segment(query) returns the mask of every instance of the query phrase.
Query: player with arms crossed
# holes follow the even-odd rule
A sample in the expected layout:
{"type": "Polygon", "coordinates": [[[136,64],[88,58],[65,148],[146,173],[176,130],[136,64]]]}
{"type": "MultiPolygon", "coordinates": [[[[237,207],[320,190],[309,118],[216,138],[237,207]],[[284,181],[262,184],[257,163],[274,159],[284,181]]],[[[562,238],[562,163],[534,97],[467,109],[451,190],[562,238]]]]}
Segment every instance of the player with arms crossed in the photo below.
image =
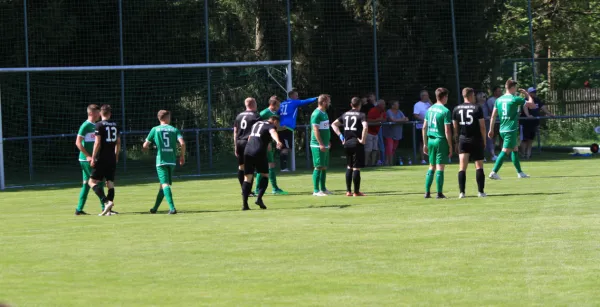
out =
{"type": "Polygon", "coordinates": [[[476,180],[478,188],[478,197],[485,197],[484,189],[485,181],[485,176],[483,166],[484,153],[486,146],[486,141],[487,137],[485,129],[485,120],[481,106],[475,103],[475,94],[473,88],[464,88],[462,92],[464,103],[457,106],[454,110],[452,115],[454,130],[454,138],[458,143],[458,151],[460,163],[458,176],[459,188],[460,191],[459,198],[465,198],[466,172],[470,158],[475,161],[476,173],[476,180]]]}
{"type": "Polygon", "coordinates": [[[311,98],[299,101],[297,89],[294,89],[288,93],[288,99],[280,103],[279,114],[281,121],[281,130],[279,132],[279,136],[284,145],[281,151],[280,160],[281,168],[282,172],[288,172],[287,161],[290,150],[293,150],[293,134],[296,127],[298,108],[309,104],[313,102],[317,101],[318,97],[311,98]]]}
{"type": "Polygon", "coordinates": [[[260,120],[260,116],[257,112],[257,107],[256,100],[250,97],[245,99],[245,104],[246,110],[238,115],[237,116],[234,123],[234,141],[235,155],[238,160],[238,179],[241,187],[243,185],[245,176],[244,171],[244,153],[253,125],[260,120]]]}
{"type": "Polygon", "coordinates": [[[151,214],[155,214],[161,204],[163,199],[166,198],[170,209],[168,214],[176,214],[177,212],[174,203],[171,189],[172,181],[172,177],[176,164],[177,157],[176,148],[178,142],[180,145],[180,151],[179,162],[182,167],[185,163],[185,153],[186,147],[185,142],[181,133],[178,129],[170,125],[171,119],[171,115],[170,111],[164,110],[160,110],[157,115],[160,125],[152,128],[143,145],[145,151],[149,149],[151,144],[155,145],[157,149],[156,162],[156,168],[158,177],[160,184],[154,207],[150,211],[151,214]]]}
{"type": "Polygon", "coordinates": [[[111,215],[111,210],[114,205],[114,198],[115,194],[114,185],[116,166],[121,145],[120,132],[116,122],[110,120],[111,116],[111,105],[103,105],[101,108],[101,116],[102,120],[95,125],[95,141],[92,156],[93,160],[89,163],[94,169],[91,175],[91,179],[89,184],[92,189],[105,205],[104,210],[99,214],[100,216],[111,215]],[[98,183],[106,179],[106,184],[109,192],[105,195],[102,185],[98,183]]]}
{"type": "MultiPolygon", "coordinates": [[[[83,184],[79,196],[79,201],[74,215],[88,215],[83,209],[85,205],[90,188],[89,184],[88,184],[92,170],[90,163],[92,159],[92,155],[95,139],[95,124],[100,117],[100,108],[97,104],[92,104],[87,107],[88,119],[80,126],[75,143],[80,152],[79,155],[79,162],[82,170],[83,180],[83,184]]],[[[104,211],[105,205],[101,200],[101,211],[104,211]]],[[[103,189],[103,184],[101,181],[100,185],[103,189]]]]}
{"type": "MultiPolygon", "coordinates": [[[[271,183],[272,189],[273,189],[272,193],[280,195],[287,195],[288,193],[278,187],[275,168],[275,159],[274,157],[275,149],[270,145],[267,152],[268,162],[268,177],[271,183]]],[[[278,97],[274,95],[270,97],[269,102],[269,107],[260,112],[260,116],[261,120],[267,120],[273,116],[279,116],[280,103],[281,103],[278,97]]],[[[257,181],[255,192],[258,195],[259,187],[259,182],[257,181]]]]}
{"type": "Polygon", "coordinates": [[[266,191],[269,182],[267,178],[269,169],[268,160],[268,148],[273,140],[276,142],[278,150],[282,147],[277,131],[280,122],[278,116],[275,115],[270,117],[267,121],[258,121],[252,126],[248,141],[244,153],[244,169],[245,177],[242,186],[243,210],[250,210],[248,203],[248,199],[252,186],[253,175],[256,170],[258,177],[259,192],[255,204],[262,209],[267,209],[262,199],[266,191]]]}
{"type": "Polygon", "coordinates": [[[313,196],[326,196],[332,194],[326,187],[326,172],[329,162],[330,134],[329,119],[326,111],[330,104],[331,99],[329,95],[323,94],[318,97],[318,107],[312,112],[310,123],[312,127],[312,132],[310,144],[314,167],[313,176],[313,196]]]}
{"type": "MultiPolygon", "coordinates": [[[[503,140],[503,148],[496,161],[493,169],[488,178],[497,180],[501,179],[497,173],[501,168],[505,156],[511,154],[512,161],[518,174],[517,178],[529,178],[529,176],[522,171],[518,154],[519,120],[520,110],[525,104],[527,107],[534,106],[533,98],[523,88],[518,91],[528,99],[527,101],[521,97],[515,95],[517,91],[517,82],[510,79],[506,81],[506,93],[495,101],[495,106],[492,114],[490,127],[494,127],[497,115],[500,114],[500,135],[503,140]]],[[[492,140],[494,136],[494,131],[490,128],[488,135],[492,140]]]]}
{"type": "Polygon", "coordinates": [[[344,146],[347,161],[346,182],[347,191],[345,196],[366,196],[360,190],[361,176],[359,170],[365,166],[365,157],[364,146],[368,131],[368,125],[366,115],[360,111],[361,107],[361,99],[357,97],[353,97],[351,101],[351,110],[346,112],[332,123],[332,129],[340,138],[344,146]],[[339,127],[344,127],[344,131],[342,135],[339,127]],[[351,188],[352,182],[354,182],[354,194],[351,188]]]}
{"type": "Polygon", "coordinates": [[[423,153],[429,156],[429,169],[426,175],[425,192],[425,198],[431,198],[430,191],[433,180],[434,169],[436,170],[435,175],[437,190],[437,198],[442,199],[447,197],[443,194],[444,174],[445,163],[452,155],[452,148],[451,115],[450,111],[445,106],[447,103],[449,91],[444,88],[438,88],[435,92],[437,102],[429,108],[425,116],[423,127],[423,153]]]}

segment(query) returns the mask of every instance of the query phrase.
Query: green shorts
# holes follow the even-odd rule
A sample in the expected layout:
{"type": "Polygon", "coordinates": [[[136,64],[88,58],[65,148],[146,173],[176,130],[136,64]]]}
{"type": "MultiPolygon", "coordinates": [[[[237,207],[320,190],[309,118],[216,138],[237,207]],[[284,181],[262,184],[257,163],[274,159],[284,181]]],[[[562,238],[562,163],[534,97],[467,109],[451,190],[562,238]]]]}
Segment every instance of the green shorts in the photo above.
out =
{"type": "Polygon", "coordinates": [[[447,164],[449,153],[448,141],[444,138],[435,138],[429,137],[428,142],[428,151],[429,161],[430,165],[440,165],[447,164]]]}
{"type": "Polygon", "coordinates": [[[500,132],[500,136],[503,140],[503,144],[502,148],[512,149],[516,147],[518,144],[519,136],[519,132],[520,131],[516,130],[515,131],[507,132],[500,132]]]}
{"type": "Polygon", "coordinates": [[[159,180],[160,184],[167,184],[171,185],[172,183],[172,177],[175,166],[173,165],[162,165],[156,167],[159,180]]]}
{"type": "Polygon", "coordinates": [[[85,161],[80,161],[80,165],[82,170],[82,173],[83,181],[87,182],[90,178],[93,170],[89,162],[85,161]]]}
{"type": "Polygon", "coordinates": [[[327,148],[325,152],[321,152],[319,147],[311,147],[312,158],[313,160],[313,164],[315,168],[320,167],[328,167],[329,163],[329,149],[327,148]]]}

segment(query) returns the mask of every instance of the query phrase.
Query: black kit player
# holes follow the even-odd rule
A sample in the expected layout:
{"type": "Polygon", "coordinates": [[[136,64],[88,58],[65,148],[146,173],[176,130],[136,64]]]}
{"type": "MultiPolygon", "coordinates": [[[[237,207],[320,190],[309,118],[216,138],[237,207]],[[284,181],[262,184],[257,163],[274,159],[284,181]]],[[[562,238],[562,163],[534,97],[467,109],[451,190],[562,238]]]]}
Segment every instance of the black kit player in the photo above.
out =
{"type": "MultiPolygon", "coordinates": [[[[245,167],[244,160],[244,154],[253,125],[257,122],[261,120],[259,113],[257,111],[257,104],[254,98],[249,97],[245,99],[245,104],[246,110],[243,112],[237,115],[234,124],[234,145],[235,155],[238,161],[238,179],[241,187],[243,184],[245,175],[244,172],[245,167]]],[[[250,196],[255,196],[251,191],[250,196]]]]}
{"type": "Polygon", "coordinates": [[[460,163],[458,177],[459,187],[460,191],[459,198],[465,198],[466,172],[468,165],[470,159],[475,161],[476,173],[476,180],[478,188],[478,197],[485,197],[484,189],[485,183],[485,176],[483,166],[484,154],[486,146],[486,139],[485,120],[481,106],[475,103],[475,91],[471,88],[464,88],[462,92],[464,103],[457,106],[453,111],[452,117],[454,129],[454,138],[458,143],[458,151],[460,163]]]}
{"type": "Polygon", "coordinates": [[[346,196],[366,196],[360,190],[361,176],[359,170],[365,166],[365,155],[364,146],[368,131],[368,124],[365,114],[360,111],[362,103],[360,98],[355,97],[351,99],[351,110],[344,113],[342,116],[335,120],[331,126],[333,130],[340,138],[344,146],[347,161],[346,180],[346,185],[347,189],[346,196]],[[354,182],[354,194],[351,188],[352,182],[354,182]],[[344,128],[343,135],[340,130],[340,127],[344,128]]]}
{"type": "Polygon", "coordinates": [[[245,177],[242,186],[243,206],[243,210],[249,210],[248,199],[252,186],[252,181],[255,170],[258,175],[258,183],[259,189],[257,199],[255,203],[262,209],[267,209],[262,199],[268,186],[269,181],[268,179],[269,165],[267,156],[269,144],[274,140],[277,144],[277,148],[281,149],[283,145],[279,139],[277,131],[280,121],[278,116],[272,116],[266,121],[258,121],[252,126],[248,141],[244,153],[244,171],[245,177]]]}
{"type": "Polygon", "coordinates": [[[111,210],[114,205],[114,196],[115,194],[114,185],[116,166],[121,145],[120,132],[116,122],[110,120],[111,116],[111,109],[110,105],[103,105],[101,108],[101,121],[96,123],[95,136],[95,140],[92,157],[90,164],[93,168],[89,184],[92,189],[98,196],[105,205],[104,210],[98,215],[111,215],[111,210]],[[98,183],[106,179],[106,184],[108,188],[108,192],[106,196],[101,185],[98,183]]]}

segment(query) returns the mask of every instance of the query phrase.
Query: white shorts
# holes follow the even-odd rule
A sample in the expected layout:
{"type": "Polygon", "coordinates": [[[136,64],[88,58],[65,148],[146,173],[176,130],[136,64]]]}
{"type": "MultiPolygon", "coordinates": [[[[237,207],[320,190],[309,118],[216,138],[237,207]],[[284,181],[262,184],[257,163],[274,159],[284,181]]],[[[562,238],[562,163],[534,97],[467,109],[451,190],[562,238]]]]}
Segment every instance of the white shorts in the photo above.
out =
{"type": "Polygon", "coordinates": [[[365,146],[365,152],[378,151],[379,149],[379,142],[378,135],[373,135],[369,133],[367,133],[367,138],[365,146]]]}

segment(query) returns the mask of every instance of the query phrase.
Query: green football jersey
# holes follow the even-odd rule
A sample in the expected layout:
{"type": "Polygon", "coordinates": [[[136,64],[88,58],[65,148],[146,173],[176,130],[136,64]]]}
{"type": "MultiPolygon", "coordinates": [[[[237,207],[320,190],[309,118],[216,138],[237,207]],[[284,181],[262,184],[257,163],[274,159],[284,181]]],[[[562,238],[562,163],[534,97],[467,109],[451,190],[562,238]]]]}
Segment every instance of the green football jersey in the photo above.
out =
{"type": "MultiPolygon", "coordinates": [[[[80,126],[78,133],[78,137],[79,136],[83,137],[83,145],[86,150],[90,155],[93,153],[93,149],[95,141],[95,124],[87,120],[80,126]]],[[[87,161],[85,156],[81,151],[79,154],[79,161],[87,161]]]]}
{"type": "Polygon", "coordinates": [[[260,112],[260,116],[261,120],[266,120],[268,119],[272,116],[278,116],[278,113],[276,112],[271,111],[268,107],[260,112]]]}
{"type": "Polygon", "coordinates": [[[170,125],[160,125],[153,128],[146,139],[146,141],[150,142],[156,145],[157,149],[156,166],[167,165],[176,165],[177,157],[176,149],[177,147],[178,139],[183,138],[181,132],[176,128],[170,125]]]}
{"type": "MultiPolygon", "coordinates": [[[[310,120],[311,126],[318,126],[319,130],[320,138],[327,149],[329,147],[330,139],[330,129],[329,131],[330,126],[329,119],[327,113],[326,113],[316,108],[312,114],[310,120]]],[[[319,147],[319,142],[318,142],[313,130],[311,128],[311,140],[310,147],[319,147]]]]}
{"type": "Polygon", "coordinates": [[[497,99],[495,102],[495,107],[497,111],[500,118],[500,132],[510,132],[515,131],[519,129],[519,119],[521,111],[521,107],[526,103],[523,97],[506,94],[497,99]]]}
{"type": "Polygon", "coordinates": [[[448,108],[443,105],[436,103],[428,109],[425,118],[427,122],[427,136],[446,139],[445,129],[445,125],[451,124],[451,113],[448,108]]]}

